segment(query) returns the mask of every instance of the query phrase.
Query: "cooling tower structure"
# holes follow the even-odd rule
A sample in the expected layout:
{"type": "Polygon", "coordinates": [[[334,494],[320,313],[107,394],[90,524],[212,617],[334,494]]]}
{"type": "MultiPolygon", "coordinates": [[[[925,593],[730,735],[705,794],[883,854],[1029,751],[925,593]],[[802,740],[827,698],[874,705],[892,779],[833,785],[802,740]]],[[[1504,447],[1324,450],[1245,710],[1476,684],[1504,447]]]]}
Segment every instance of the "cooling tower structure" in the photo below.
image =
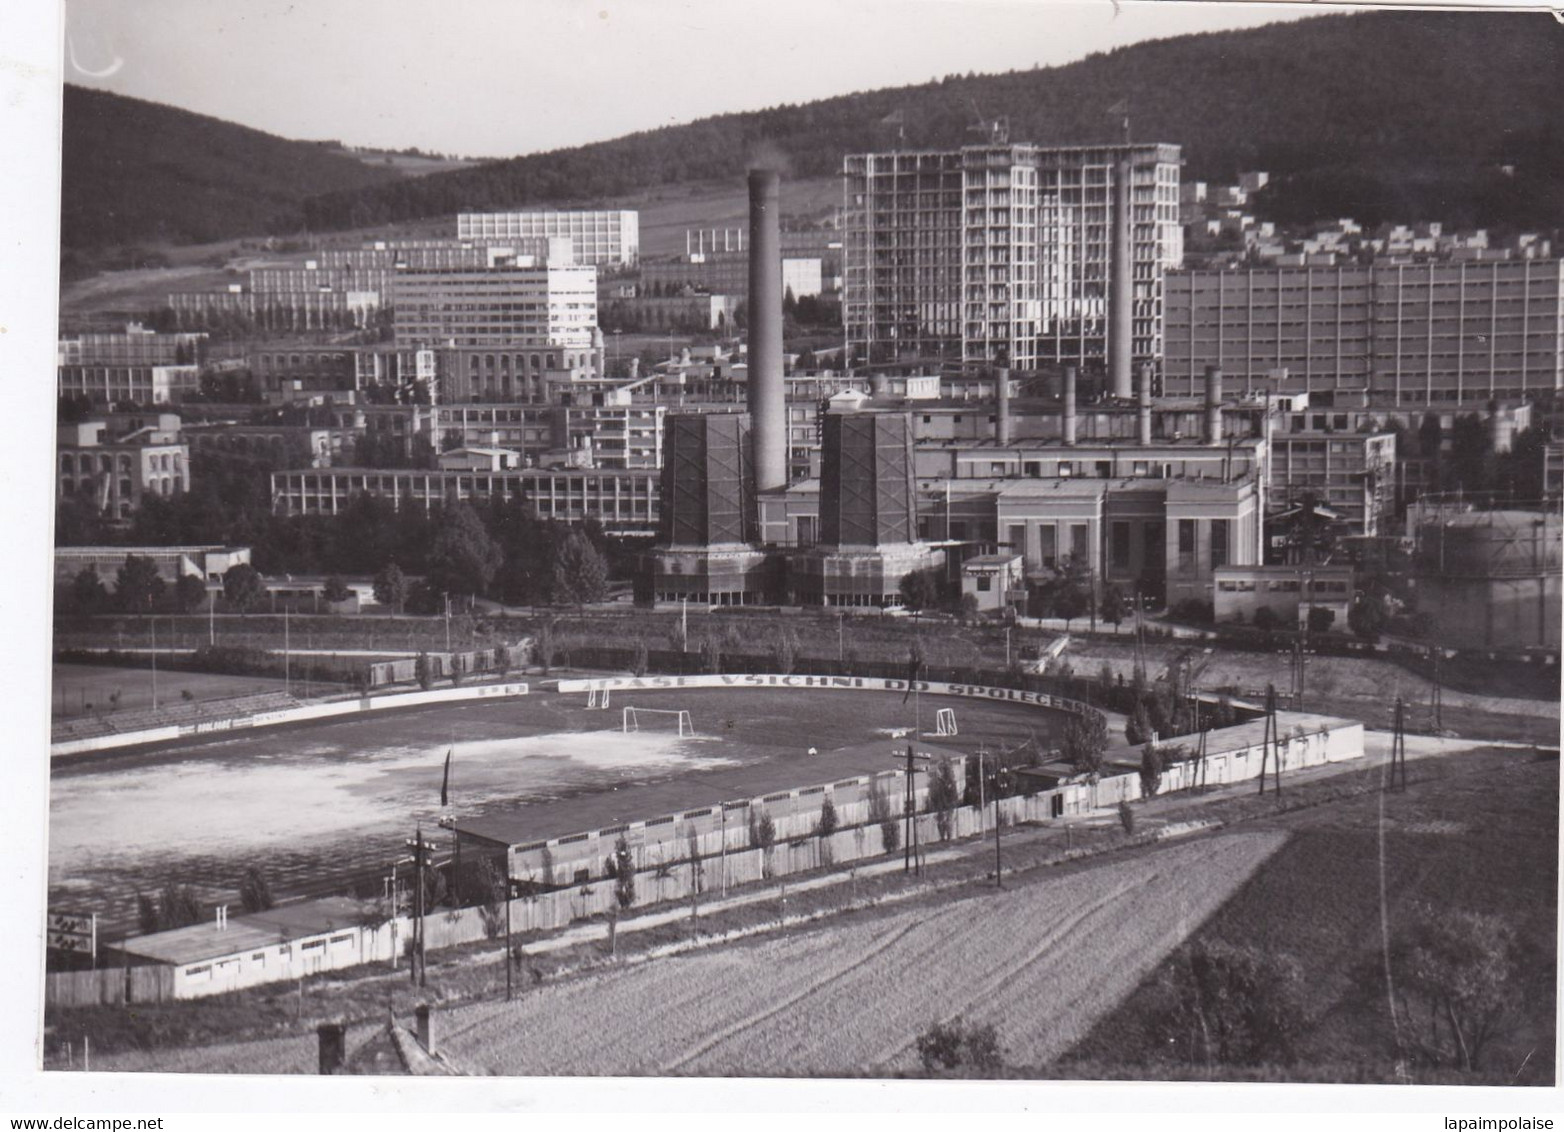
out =
{"type": "Polygon", "coordinates": [[[747,413],[673,414],[665,423],[658,547],[652,555],[652,592],[658,601],[686,600],[711,605],[756,604],[764,599],[767,557],[754,546],[758,527],[751,420],[747,413]]]}
{"type": "Polygon", "coordinates": [[[751,169],[748,174],[750,233],[747,358],[747,406],[754,425],[755,480],[760,491],[787,486],[787,454],[786,411],[783,382],[783,294],[779,212],[779,174],[769,169],[751,169]]]}
{"type": "Polygon", "coordinates": [[[918,539],[912,421],[907,413],[853,412],[828,414],[823,420],[819,543],[814,549],[794,556],[789,565],[789,584],[801,603],[834,606],[883,606],[900,604],[900,583],[905,574],[941,563],[943,553],[918,539]]]}
{"type": "Polygon", "coordinates": [[[1408,520],[1415,539],[1413,566],[1418,614],[1428,639],[1449,648],[1498,654],[1557,655],[1560,645],[1561,538],[1564,528],[1559,513],[1540,510],[1471,510],[1471,504],[1434,498],[1421,500],[1409,511],[1408,520]]]}

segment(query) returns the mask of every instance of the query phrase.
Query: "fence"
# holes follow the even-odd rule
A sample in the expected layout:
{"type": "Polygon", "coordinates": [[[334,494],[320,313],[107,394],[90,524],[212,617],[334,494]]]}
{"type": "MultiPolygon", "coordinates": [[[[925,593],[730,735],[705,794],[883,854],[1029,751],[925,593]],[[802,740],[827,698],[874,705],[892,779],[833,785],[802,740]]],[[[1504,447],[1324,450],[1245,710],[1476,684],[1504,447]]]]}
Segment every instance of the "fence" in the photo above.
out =
{"type": "Polygon", "coordinates": [[[73,1007],[163,1002],[174,998],[175,968],[161,966],[134,966],[81,971],[51,972],[45,976],[45,1001],[50,1006],[73,1007]]]}
{"type": "MultiPolygon", "coordinates": [[[[497,673],[502,676],[513,668],[526,664],[527,642],[514,645],[459,653],[430,652],[422,654],[422,659],[427,666],[427,679],[433,681],[450,679],[458,666],[463,676],[497,673]]],[[[407,683],[418,679],[419,658],[404,658],[391,661],[373,663],[367,666],[368,687],[374,688],[396,683],[407,683]]]]}
{"type": "MultiPolygon", "coordinates": [[[[937,683],[1003,687],[1058,696],[1108,710],[1126,712],[1133,709],[1133,688],[1095,678],[1002,671],[990,668],[929,665],[920,669],[920,678],[937,683]]],[[[732,675],[775,672],[779,667],[777,656],[766,654],[722,654],[714,658],[697,651],[647,650],[644,659],[644,673],[675,676],[732,675]]],[[[849,660],[843,663],[831,658],[794,657],[786,667],[786,675],[813,676],[838,676],[905,680],[908,674],[908,662],[849,660]]],[[[582,669],[630,672],[641,666],[638,649],[594,646],[555,648],[552,663],[582,669]]]]}
{"type": "Polygon", "coordinates": [[[182,725],[140,732],[119,733],[51,744],[51,757],[84,753],[118,747],[162,742],[195,735],[315,720],[372,711],[485,698],[528,695],[529,685],[525,683],[505,683],[460,687],[312,704],[237,717],[204,720],[182,725]]]}

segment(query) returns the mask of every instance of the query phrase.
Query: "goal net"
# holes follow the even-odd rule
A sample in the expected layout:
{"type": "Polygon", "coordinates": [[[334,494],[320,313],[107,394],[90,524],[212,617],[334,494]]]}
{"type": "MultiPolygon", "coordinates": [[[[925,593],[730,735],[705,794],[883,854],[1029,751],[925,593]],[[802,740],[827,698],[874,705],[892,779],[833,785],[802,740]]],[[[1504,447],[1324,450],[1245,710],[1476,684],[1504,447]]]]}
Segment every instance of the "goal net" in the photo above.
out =
{"type": "Polygon", "coordinates": [[[680,737],[691,737],[695,734],[689,711],[681,709],[660,709],[625,706],[623,710],[623,732],[628,733],[644,730],[667,731],[676,731],[680,737]]]}
{"type": "Polygon", "coordinates": [[[587,708],[591,710],[607,709],[610,705],[610,688],[589,690],[587,708]]]}
{"type": "Polygon", "coordinates": [[[942,708],[937,711],[935,736],[954,736],[958,735],[956,720],[953,709],[942,708]]]}

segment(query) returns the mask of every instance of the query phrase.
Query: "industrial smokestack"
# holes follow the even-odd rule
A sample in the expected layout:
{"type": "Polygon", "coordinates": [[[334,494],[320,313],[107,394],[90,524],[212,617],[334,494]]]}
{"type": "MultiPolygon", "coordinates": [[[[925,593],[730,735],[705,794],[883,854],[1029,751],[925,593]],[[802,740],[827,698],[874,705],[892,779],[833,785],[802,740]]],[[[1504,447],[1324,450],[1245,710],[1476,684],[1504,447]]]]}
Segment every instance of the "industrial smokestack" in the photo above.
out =
{"type": "Polygon", "coordinates": [[[996,438],[999,446],[1008,446],[1011,442],[1011,415],[1009,387],[1010,383],[1010,371],[1008,367],[1000,366],[995,371],[997,398],[997,419],[996,438]]]}
{"type": "Polygon", "coordinates": [[[1139,370],[1139,387],[1137,408],[1138,426],[1138,442],[1140,446],[1146,447],[1152,444],[1151,392],[1153,367],[1144,363],[1139,370]]]}
{"type": "Polygon", "coordinates": [[[1205,396],[1207,421],[1206,430],[1206,438],[1209,445],[1220,445],[1223,440],[1223,428],[1221,411],[1222,395],[1222,371],[1216,366],[1207,366],[1205,376],[1205,396]]]}
{"type": "Polygon", "coordinates": [[[1077,369],[1074,365],[1065,367],[1064,373],[1063,444],[1067,446],[1074,446],[1077,441],[1077,369]]]}
{"type": "Polygon", "coordinates": [[[1111,389],[1115,397],[1126,399],[1132,396],[1132,313],[1133,291],[1131,207],[1131,163],[1127,153],[1116,159],[1113,176],[1111,252],[1107,350],[1111,389]]]}
{"type": "Polygon", "coordinates": [[[750,169],[748,175],[750,214],[750,245],[748,315],[748,408],[753,422],[756,490],[787,486],[787,454],[782,352],[782,269],[779,220],[779,173],[764,169],[750,169]]]}

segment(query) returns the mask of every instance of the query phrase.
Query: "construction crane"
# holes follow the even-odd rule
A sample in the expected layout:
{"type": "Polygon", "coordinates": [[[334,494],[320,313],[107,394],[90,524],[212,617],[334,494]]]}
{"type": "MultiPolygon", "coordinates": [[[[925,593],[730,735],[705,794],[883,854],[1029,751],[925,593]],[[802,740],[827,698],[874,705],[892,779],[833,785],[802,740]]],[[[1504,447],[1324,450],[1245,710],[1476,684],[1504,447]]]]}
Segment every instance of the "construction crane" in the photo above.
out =
{"type": "Polygon", "coordinates": [[[1008,143],[1008,118],[1003,116],[992,119],[985,118],[975,99],[968,96],[967,100],[973,111],[973,122],[967,126],[967,132],[979,134],[988,144],[1003,145],[1008,143]]]}

